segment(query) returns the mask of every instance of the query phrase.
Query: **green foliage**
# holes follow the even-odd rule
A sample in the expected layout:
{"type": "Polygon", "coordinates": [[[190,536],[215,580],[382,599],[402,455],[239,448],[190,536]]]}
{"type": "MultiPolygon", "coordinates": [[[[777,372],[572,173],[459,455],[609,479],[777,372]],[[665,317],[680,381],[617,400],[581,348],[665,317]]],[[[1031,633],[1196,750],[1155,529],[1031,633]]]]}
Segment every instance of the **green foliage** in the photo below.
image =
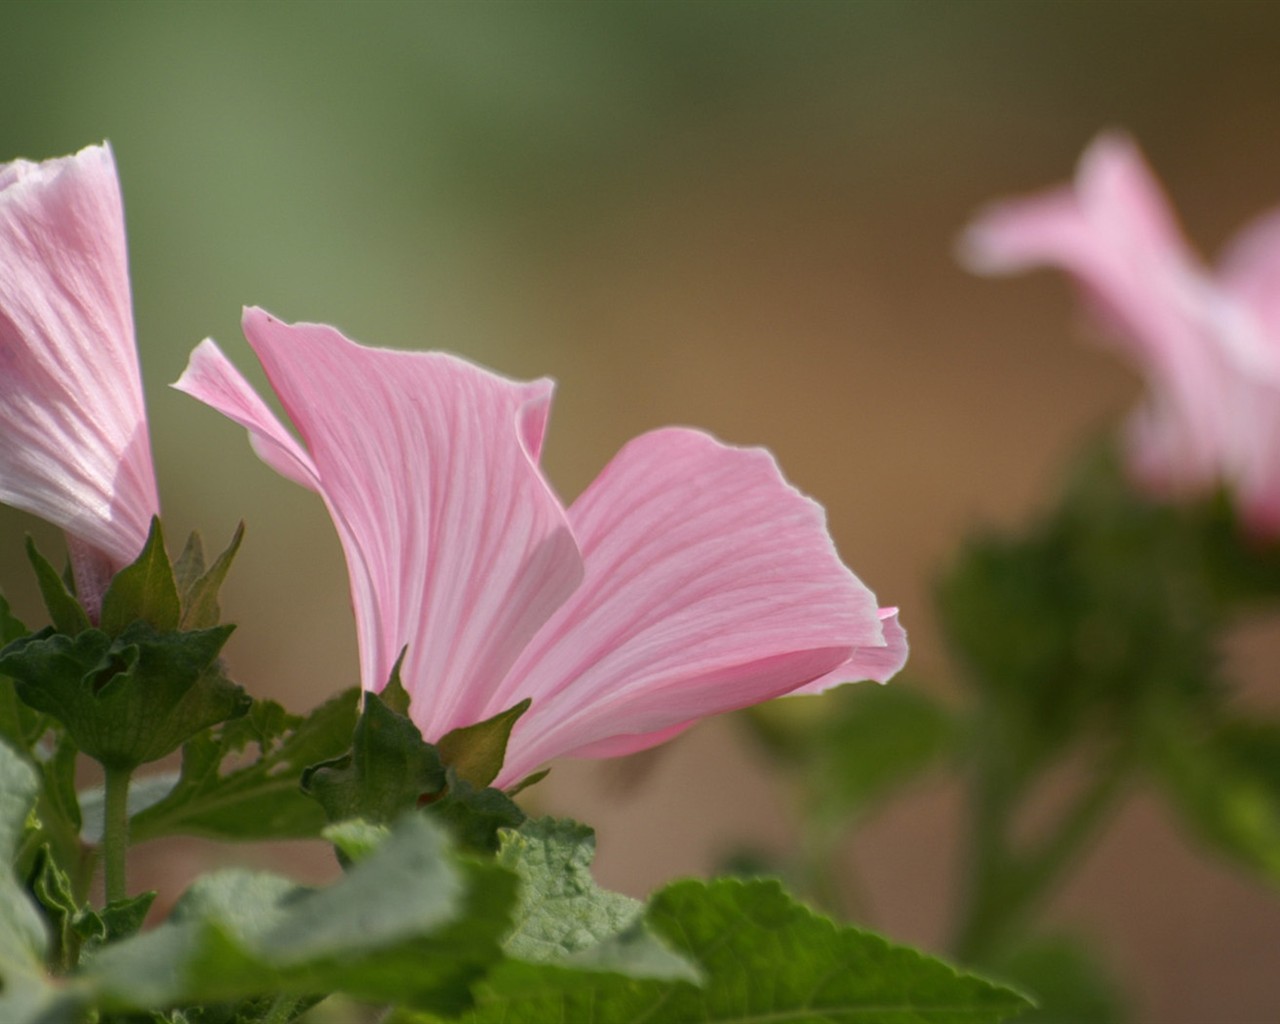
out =
{"type": "Polygon", "coordinates": [[[443,791],[424,800],[423,805],[432,817],[447,824],[455,839],[466,849],[482,853],[494,853],[498,850],[500,830],[518,827],[525,819],[525,815],[509,796],[499,790],[491,788],[478,788],[458,777],[451,767],[446,772],[446,785],[443,791]]]}
{"type": "Polygon", "coordinates": [[[1126,1019],[1122,999],[1114,983],[1083,944],[1066,937],[1037,938],[1008,952],[991,966],[998,976],[1016,984],[1033,997],[1037,1006],[1014,1018],[1019,1024],[1118,1024],[1126,1019]]]}
{"type": "Polygon", "coordinates": [[[4,858],[0,873],[0,1019],[16,1023],[35,1020],[52,1002],[54,993],[45,974],[44,965],[50,943],[49,926],[33,902],[11,866],[30,829],[30,818],[39,790],[39,779],[33,766],[0,741],[0,855],[4,858]]]}
{"type": "Polygon", "coordinates": [[[1162,729],[1153,745],[1151,761],[1175,806],[1192,832],[1231,860],[1260,874],[1273,886],[1280,886],[1280,722],[1226,720],[1208,730],[1203,723],[1173,717],[1162,720],[1162,729]]]}
{"type": "Polygon", "coordinates": [[[515,878],[502,868],[453,855],[445,833],[417,814],[397,822],[383,843],[330,887],[311,891],[274,875],[236,871],[220,872],[201,878],[180,902],[168,922],[151,931],[103,948],[67,985],[68,998],[84,1006],[97,1004],[112,1012],[144,1011],[193,1003],[225,1003],[279,993],[303,997],[337,990],[362,999],[394,1002],[451,1016],[470,1004],[469,986],[501,955],[499,939],[510,926],[510,909],[515,897],[515,878]]]}
{"type": "Polygon", "coordinates": [[[269,701],[256,701],[246,716],[223,723],[214,730],[197,734],[184,745],[181,774],[162,798],[137,813],[130,826],[135,842],[165,834],[187,834],[226,839],[306,838],[318,835],[326,819],[320,805],[303,794],[298,784],[306,767],[336,756],[348,745],[356,720],[359,691],[352,689],[326,702],[304,718],[288,715],[279,705],[269,701]],[[252,745],[257,747],[257,758],[240,764],[243,753],[252,745]],[[222,767],[230,759],[237,765],[224,773],[222,767]]]}
{"type": "MultiPolygon", "coordinates": [[[[434,818],[445,823],[461,846],[477,852],[492,853],[498,849],[498,830],[518,826],[525,816],[506,794],[494,789],[474,786],[452,767],[446,767],[437,748],[425,741],[407,713],[408,699],[399,683],[397,670],[382,695],[366,693],[349,752],[308,767],[302,778],[302,790],[317,800],[329,822],[340,822],[355,818],[386,824],[409,810],[424,806],[434,818]]],[[[490,735],[508,728],[497,717],[473,735],[480,738],[478,748],[488,757],[495,748],[490,735]]],[[[505,731],[500,745],[505,749],[505,731]]]]}
{"type": "Polygon", "coordinates": [[[10,644],[0,656],[0,671],[14,678],[19,696],[29,705],[61,721],[82,751],[109,767],[129,769],[164,756],[199,731],[248,711],[249,698],[223,675],[217,656],[233,627],[221,627],[184,633],[160,633],[144,621],[135,621],[114,638],[92,627],[71,637],[46,629],[10,644]]]}
{"type": "Polygon", "coordinates": [[[1030,1005],[1017,993],[857,929],[839,927],[790,899],[775,882],[723,880],[709,883],[686,881],[668,887],[655,895],[646,912],[647,923],[670,947],[699,965],[705,985],[569,969],[563,965],[504,962],[477,989],[477,1008],[464,1019],[472,1024],[501,1021],[505,1024],[577,1024],[582,1021],[645,1022],[649,1024],[781,1020],[819,1024],[923,1024],[974,1024],[1004,1020],[1030,1005]]]}
{"type": "Polygon", "coordinates": [[[157,633],[173,632],[178,628],[181,612],[179,597],[172,569],[164,545],[163,533],[158,517],[153,517],[146,544],[135,561],[114,576],[103,598],[99,628],[112,637],[117,637],[134,622],[146,622],[157,633]]]}
{"type": "Polygon", "coordinates": [[[243,522],[238,525],[228,546],[206,571],[203,565],[203,550],[198,534],[193,533],[184,552],[191,551],[179,577],[175,566],[175,583],[181,595],[181,616],[179,626],[185,630],[207,628],[218,624],[221,614],[217,596],[243,540],[244,526],[243,522]]]}
{"type": "Polygon", "coordinates": [[[513,930],[505,937],[504,946],[511,957],[532,963],[566,963],[641,977],[652,977],[699,982],[698,970],[657,938],[643,922],[643,905],[637,900],[599,888],[590,871],[595,852],[594,831],[574,821],[543,818],[502,833],[498,862],[516,872],[522,882],[513,930]]]}
{"type": "Polygon", "coordinates": [[[91,625],[87,614],[61,576],[37,549],[32,539],[28,536],[26,544],[27,554],[35,572],[38,586],[55,630],[73,637],[91,625]]]}
{"type": "Polygon", "coordinates": [[[446,784],[446,773],[435,748],[423,740],[418,729],[406,715],[395,711],[377,694],[364,693],[362,711],[355,726],[350,752],[310,767],[302,777],[302,789],[319,802],[329,820],[335,822],[358,817],[376,823],[389,823],[405,812],[417,807],[424,796],[439,794],[446,784]]]}

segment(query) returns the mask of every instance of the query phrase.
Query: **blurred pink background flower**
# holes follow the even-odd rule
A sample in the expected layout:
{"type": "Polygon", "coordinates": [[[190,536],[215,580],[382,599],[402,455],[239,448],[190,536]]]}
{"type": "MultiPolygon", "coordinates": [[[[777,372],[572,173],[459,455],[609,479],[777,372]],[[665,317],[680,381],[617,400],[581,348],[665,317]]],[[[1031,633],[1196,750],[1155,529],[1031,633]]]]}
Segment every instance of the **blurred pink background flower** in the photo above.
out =
{"type": "Polygon", "coordinates": [[[662,743],[702,718],[790,693],[814,692],[855,679],[888,680],[904,663],[907,645],[894,609],[878,610],[873,594],[839,561],[820,508],[785,482],[767,451],[729,447],[696,430],[656,430],[630,441],[572,506],[562,506],[538,466],[553,384],[512,382],[450,355],[364,348],[324,325],[282,323],[259,309],[248,309],[243,329],[304,443],[299,446],[213,343],[201,343],[177,386],[249,429],[256,450],[274,469],[323,496],[342,540],[351,579],[365,689],[382,689],[402,648],[409,647],[401,672],[418,726],[429,741],[498,713],[529,697],[533,704],[515,727],[498,785],[511,785],[553,757],[614,757],[662,743]]]}
{"type": "Polygon", "coordinates": [[[1268,213],[1246,227],[1227,248],[1216,273],[1210,272],[1186,243],[1160,187],[1134,144],[1126,136],[1104,133],[1085,151],[1072,186],[994,205],[980,214],[962,237],[961,258],[972,270],[995,275],[1051,265],[1070,273],[1113,338],[1146,378],[1148,394],[1127,425],[1128,455],[1135,477],[1154,492],[1170,495],[1202,493],[1221,484],[1231,489],[1247,527],[1267,536],[1280,535],[1280,211],[1268,213]]]}
{"type": "Polygon", "coordinates": [[[0,166],[0,436],[0,501],[42,517],[66,530],[71,561],[81,599],[93,617],[111,573],[132,561],[142,548],[158,504],[134,335],[122,202],[112,152],[104,145],[88,147],[75,155],[39,163],[19,160],[0,166]]]}

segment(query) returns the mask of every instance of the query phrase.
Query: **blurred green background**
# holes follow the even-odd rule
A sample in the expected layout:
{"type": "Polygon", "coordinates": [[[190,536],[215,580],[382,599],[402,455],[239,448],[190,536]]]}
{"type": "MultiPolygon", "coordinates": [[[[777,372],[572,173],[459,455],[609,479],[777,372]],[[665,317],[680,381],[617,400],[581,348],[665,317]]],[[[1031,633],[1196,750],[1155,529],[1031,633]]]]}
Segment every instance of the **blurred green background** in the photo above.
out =
{"type": "MultiPolygon", "coordinates": [[[[320,503],[257,463],[239,430],[168,388],[198,340],[212,334],[244,368],[253,364],[237,328],[241,304],[261,304],[285,319],[329,321],[365,343],[451,349],[514,376],[553,375],[561,384],[544,462],[564,497],[572,498],[630,435],[675,421],[774,449],[792,480],[825,504],[840,551],[886,603],[899,603],[916,646],[908,684],[948,691],[948,667],[934,629],[929,595],[936,568],[974,524],[1016,522],[1036,506],[1082,433],[1118,416],[1137,391],[1130,372],[1081,342],[1068,291],[1049,276],[999,285],[967,278],[950,257],[955,232],[983,201],[1066,179],[1082,146],[1102,127],[1130,129],[1174,195],[1191,235],[1210,252],[1250,214],[1280,200],[1280,5],[1207,3],[454,4],[450,3],[9,3],[0,6],[0,158],[58,156],[107,137],[114,146],[126,199],[137,321],[160,486],[171,537],[198,527],[212,545],[245,517],[250,531],[225,604],[242,627],[228,653],[245,684],[301,710],[356,679],[353,632],[340,551],[320,503]]],[[[1274,972],[1280,903],[1185,848],[1162,810],[1138,800],[1054,906],[1054,918],[1093,929],[1150,1022],[1280,1019],[1274,972]]],[[[709,723],[664,752],[617,768],[559,767],[538,799],[601,828],[601,880],[636,893],[679,873],[706,872],[738,840],[783,847],[790,841],[788,794],[728,724],[709,723]]],[[[960,813],[955,785],[942,781],[879,819],[849,852],[866,897],[866,920],[896,938],[938,947],[944,934],[960,813]]],[[[1229,652],[1248,698],[1275,707],[1280,628],[1261,620],[1229,652]]],[[[39,619],[20,548],[24,530],[58,545],[45,526],[0,509],[0,579],[22,613],[39,619]]]]}

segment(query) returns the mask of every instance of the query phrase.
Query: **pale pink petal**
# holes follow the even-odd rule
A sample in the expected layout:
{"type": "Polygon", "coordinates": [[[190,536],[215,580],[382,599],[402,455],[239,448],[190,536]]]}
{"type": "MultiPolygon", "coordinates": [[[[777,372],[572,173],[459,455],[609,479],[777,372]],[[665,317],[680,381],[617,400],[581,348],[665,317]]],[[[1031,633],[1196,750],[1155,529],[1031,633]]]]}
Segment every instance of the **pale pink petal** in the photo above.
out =
{"type": "Polygon", "coordinates": [[[173,387],[207,404],[249,431],[252,444],[260,458],[283,476],[304,487],[319,492],[321,488],[316,469],[309,454],[303,449],[211,339],[205,339],[191,354],[187,368],[173,387]]]}
{"type": "Polygon", "coordinates": [[[1071,274],[1150,384],[1150,399],[1129,428],[1134,467],[1153,485],[1166,489],[1202,488],[1215,482],[1232,427],[1223,397],[1236,356],[1217,337],[1225,311],[1202,267],[1183,241],[1161,190],[1135,146],[1124,136],[1103,135],[1085,153],[1073,187],[996,205],[983,212],[962,238],[961,252],[970,267],[981,272],[1007,272],[1052,265],[1071,274]]]}
{"type": "Polygon", "coordinates": [[[1280,209],[1275,209],[1257,218],[1238,233],[1226,248],[1220,261],[1220,280],[1225,291],[1234,296],[1257,317],[1259,327],[1267,333],[1268,348],[1280,358],[1280,209]]]}
{"type": "MultiPolygon", "coordinates": [[[[515,383],[446,354],[364,348],[324,325],[288,325],[260,310],[248,309],[243,328],[309,455],[318,487],[332,515],[347,558],[358,628],[363,686],[375,690],[383,687],[402,648],[409,649],[400,674],[411,695],[414,719],[429,740],[481,718],[489,696],[523,647],[581,579],[581,561],[563,509],[535,463],[544,432],[552,387],[551,382],[515,383]]],[[[264,427],[256,415],[242,419],[261,439],[264,427]]]]}
{"type": "Polygon", "coordinates": [[[827,675],[791,692],[795,694],[817,694],[847,682],[866,680],[885,683],[902,669],[908,657],[908,645],[906,632],[898,621],[898,608],[881,608],[878,613],[884,633],[884,646],[858,646],[848,660],[827,675]]]}
{"type": "MultiPolygon", "coordinates": [[[[62,527],[82,545],[73,561],[82,568],[100,562],[89,577],[127,564],[141,551],[158,504],[134,339],[121,197],[112,154],[104,144],[41,165],[19,160],[0,167],[0,435],[0,502],[24,509],[62,527]]],[[[81,593],[92,606],[96,593],[81,593]]]]}
{"type": "Polygon", "coordinates": [[[885,646],[885,635],[872,593],[838,560],[819,507],[784,482],[770,454],[760,449],[732,449],[695,430],[670,429],[647,434],[629,443],[569,510],[587,569],[583,583],[536,636],[484,710],[490,714],[530,696],[533,705],[516,726],[499,784],[514,782],[548,759],[569,755],[610,756],[658,744],[697,719],[797,691],[856,659],[859,649],[885,646]]]}

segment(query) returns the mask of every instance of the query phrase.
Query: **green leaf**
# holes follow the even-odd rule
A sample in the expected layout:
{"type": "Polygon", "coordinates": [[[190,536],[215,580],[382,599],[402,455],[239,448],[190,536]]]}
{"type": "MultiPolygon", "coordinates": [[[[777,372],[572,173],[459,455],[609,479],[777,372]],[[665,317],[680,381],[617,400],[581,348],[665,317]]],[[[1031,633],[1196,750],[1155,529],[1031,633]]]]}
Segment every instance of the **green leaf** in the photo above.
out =
{"type": "Polygon", "coordinates": [[[690,1021],[723,1024],[774,1021],[819,1024],[992,1024],[1027,1009],[1029,1001],[1015,992],[864,931],[839,927],[790,899],[774,882],[723,880],[710,883],[687,881],[668,886],[654,897],[646,916],[649,925],[675,949],[701,965],[705,986],[575,971],[558,965],[505,962],[477,988],[477,1008],[464,1020],[510,1024],[573,1024],[590,1019],[617,1024],[683,1024],[690,1021]]]}
{"type": "Polygon", "coordinates": [[[382,845],[329,888],[309,891],[277,876],[229,870],[202,878],[178,904],[170,921],[151,931],[105,948],[70,984],[85,1004],[97,1003],[111,1011],[138,1011],[190,1003],[223,1002],[274,993],[304,995],[336,991],[372,1001],[398,1002],[436,1013],[455,1014],[470,1005],[469,987],[500,956],[499,937],[510,925],[509,910],[515,894],[515,877],[498,866],[453,857],[446,835],[417,814],[400,821],[382,845]]]}
{"type": "Polygon", "coordinates": [[[32,894],[43,909],[50,937],[47,965],[54,973],[64,973],[76,964],[81,937],[75,927],[81,908],[73,893],[71,880],[52,857],[47,844],[38,852],[30,885],[32,894]]]}
{"type": "Polygon", "coordinates": [[[28,536],[26,544],[27,553],[36,575],[38,586],[54,627],[58,632],[73,636],[90,628],[90,622],[86,612],[58,573],[36,548],[33,540],[28,536]]]}
{"type": "Polygon", "coordinates": [[[527,698],[512,707],[479,723],[455,729],[446,734],[436,745],[442,762],[456,772],[458,777],[478,788],[487,787],[498,775],[504,762],[506,749],[512,728],[531,705],[531,699],[527,698]]]}
{"type": "Polygon", "coordinates": [[[440,793],[446,782],[446,773],[435,748],[424,742],[418,729],[407,716],[392,709],[376,694],[365,692],[363,709],[355,728],[350,752],[309,768],[302,776],[302,789],[319,802],[329,820],[335,822],[358,817],[374,823],[389,823],[406,811],[416,808],[423,798],[440,793]]]}
{"type": "Polygon", "coordinates": [[[4,743],[0,742],[0,904],[0,1019],[17,1024],[37,1021],[50,1009],[57,997],[44,971],[44,963],[49,947],[49,937],[44,920],[10,867],[27,831],[28,818],[35,804],[40,783],[34,768],[4,743]]]}
{"type": "Polygon", "coordinates": [[[180,627],[185,630],[206,628],[216,625],[220,619],[218,595],[232,562],[240,547],[244,533],[244,525],[242,521],[237,527],[229,545],[217,558],[207,572],[203,572],[188,585],[182,588],[180,627]]]}
{"type": "Polygon", "coordinates": [[[367,858],[370,854],[379,849],[389,836],[391,831],[386,825],[374,824],[358,819],[327,825],[322,831],[323,838],[335,846],[347,863],[356,863],[367,858]]]}
{"type": "Polygon", "coordinates": [[[1152,757],[1172,802],[1192,831],[1223,855],[1260,874],[1273,885],[1280,885],[1280,724],[1273,722],[1226,722],[1206,735],[1197,722],[1171,717],[1163,720],[1164,730],[1152,757]]]}
{"type": "Polygon", "coordinates": [[[585,969],[604,970],[639,977],[699,981],[698,969],[652,934],[643,921],[643,904],[627,896],[599,888],[590,872],[595,853],[595,837],[592,829],[573,821],[543,818],[503,832],[497,862],[516,872],[522,882],[513,927],[503,944],[510,957],[534,963],[566,963],[585,969]]]}
{"type": "Polygon", "coordinates": [[[173,571],[165,549],[162,529],[158,517],[153,517],[146,543],[135,561],[116,574],[103,598],[100,625],[102,630],[112,637],[118,636],[133,623],[143,621],[160,633],[176,630],[179,624],[180,604],[173,571]]]}
{"type": "Polygon", "coordinates": [[[246,712],[250,702],[241,689],[224,677],[216,659],[233,626],[185,633],[158,633],[146,623],[138,620],[113,639],[101,630],[86,629],[73,638],[45,630],[11,644],[0,655],[0,671],[15,678],[18,695],[29,705],[60,720],[81,750],[105,765],[130,769],[163,756],[203,729],[246,712]]]}
{"type": "Polygon", "coordinates": [[[320,805],[301,791],[299,783],[306,768],[339,755],[350,743],[360,692],[354,688],[327,701],[304,718],[287,715],[278,703],[256,701],[248,714],[190,739],[183,748],[181,775],[163,798],[139,811],[130,824],[135,842],[175,833],[233,840],[316,837],[327,819],[320,805]],[[242,756],[251,745],[257,747],[257,757],[245,764],[242,756]],[[222,770],[229,760],[236,766],[222,770]]]}

